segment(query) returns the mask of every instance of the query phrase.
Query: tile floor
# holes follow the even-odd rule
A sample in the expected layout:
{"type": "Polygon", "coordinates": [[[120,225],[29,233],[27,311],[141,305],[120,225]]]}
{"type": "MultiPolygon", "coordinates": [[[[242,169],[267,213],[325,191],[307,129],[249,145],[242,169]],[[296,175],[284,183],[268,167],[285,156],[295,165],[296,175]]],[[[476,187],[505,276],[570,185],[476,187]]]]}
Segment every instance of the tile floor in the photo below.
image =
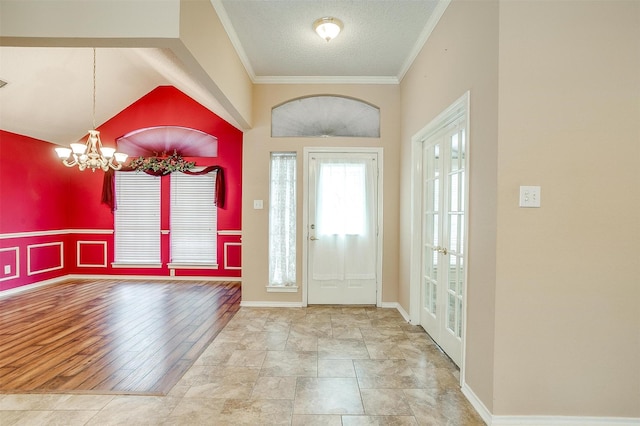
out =
{"type": "Polygon", "coordinates": [[[243,307],[167,396],[84,395],[70,394],[23,395],[0,395],[0,425],[268,425],[484,425],[459,389],[458,371],[449,359],[441,353],[422,328],[408,325],[396,310],[366,307],[248,308],[243,307]]]}

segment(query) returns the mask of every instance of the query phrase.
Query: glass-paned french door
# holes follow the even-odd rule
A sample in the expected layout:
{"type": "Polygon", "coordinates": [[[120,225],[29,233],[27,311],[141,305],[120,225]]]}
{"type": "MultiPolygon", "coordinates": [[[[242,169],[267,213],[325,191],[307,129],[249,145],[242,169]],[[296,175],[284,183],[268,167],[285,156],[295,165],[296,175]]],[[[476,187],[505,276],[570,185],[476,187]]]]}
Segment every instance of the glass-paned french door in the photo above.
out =
{"type": "Polygon", "coordinates": [[[421,322],[425,329],[452,359],[456,364],[461,365],[462,351],[463,316],[465,278],[465,210],[466,190],[465,186],[466,152],[466,131],[465,118],[461,117],[445,126],[423,141],[422,163],[423,167],[422,196],[423,200],[422,245],[421,322]]]}

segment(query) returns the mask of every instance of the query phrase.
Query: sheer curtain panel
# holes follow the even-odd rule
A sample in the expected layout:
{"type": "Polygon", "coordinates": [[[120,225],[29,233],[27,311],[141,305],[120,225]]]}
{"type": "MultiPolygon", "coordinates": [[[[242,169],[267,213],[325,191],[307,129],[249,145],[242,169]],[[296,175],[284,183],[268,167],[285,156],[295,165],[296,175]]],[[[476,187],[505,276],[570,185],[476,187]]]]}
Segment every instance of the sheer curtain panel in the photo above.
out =
{"type": "Polygon", "coordinates": [[[271,153],[271,162],[270,200],[269,223],[269,285],[274,287],[281,286],[295,286],[296,282],[296,153],[271,153]]]}

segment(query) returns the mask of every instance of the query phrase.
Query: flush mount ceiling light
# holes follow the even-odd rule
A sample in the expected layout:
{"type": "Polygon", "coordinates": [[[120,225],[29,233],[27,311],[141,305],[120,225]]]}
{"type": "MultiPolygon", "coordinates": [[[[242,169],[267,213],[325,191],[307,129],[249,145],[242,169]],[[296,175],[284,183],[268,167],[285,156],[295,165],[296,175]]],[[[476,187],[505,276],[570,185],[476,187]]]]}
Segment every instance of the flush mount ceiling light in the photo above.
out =
{"type": "Polygon", "coordinates": [[[103,147],[100,138],[100,132],[96,130],[95,118],[96,102],[96,50],[94,47],[93,52],[93,130],[89,130],[89,135],[86,143],[74,143],[70,144],[71,148],[66,148],[60,147],[54,149],[65,166],[70,167],[78,166],[79,170],[83,171],[88,168],[94,171],[99,168],[106,172],[110,168],[116,170],[120,170],[127,158],[127,154],[116,152],[116,148],[103,147]]]}
{"type": "Polygon", "coordinates": [[[317,20],[313,23],[313,27],[317,34],[322,38],[328,42],[334,38],[338,36],[343,27],[343,23],[339,19],[331,17],[324,17],[317,20]]]}

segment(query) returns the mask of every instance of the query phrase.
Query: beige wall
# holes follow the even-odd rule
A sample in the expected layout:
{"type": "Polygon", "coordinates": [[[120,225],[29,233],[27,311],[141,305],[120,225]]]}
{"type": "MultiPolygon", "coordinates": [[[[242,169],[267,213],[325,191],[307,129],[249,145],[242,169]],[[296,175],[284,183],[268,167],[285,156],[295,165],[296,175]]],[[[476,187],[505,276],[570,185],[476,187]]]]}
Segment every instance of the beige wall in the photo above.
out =
{"type": "Polygon", "coordinates": [[[399,302],[409,311],[409,259],[411,239],[415,237],[409,228],[410,214],[411,138],[441,112],[466,92],[470,90],[470,129],[469,140],[470,162],[469,169],[470,177],[468,290],[466,368],[466,381],[488,409],[492,409],[493,387],[493,341],[494,325],[496,209],[497,139],[498,2],[463,2],[453,1],[401,84],[402,115],[401,198],[401,233],[399,302]]]}
{"type": "Polygon", "coordinates": [[[173,48],[174,52],[185,64],[194,75],[198,76],[203,85],[212,92],[243,129],[250,127],[252,122],[252,83],[245,69],[212,5],[210,0],[180,0],[180,40],[173,48]]]}
{"type": "Polygon", "coordinates": [[[612,1],[569,2],[453,1],[401,84],[401,187],[399,300],[406,310],[409,304],[410,193],[410,138],[466,90],[471,90],[470,147],[469,265],[466,364],[466,383],[494,415],[536,415],[621,417],[640,417],[640,220],[640,180],[637,170],[640,153],[640,3],[612,1]],[[541,185],[543,206],[539,209],[518,208],[519,185],[541,185]]]}
{"type": "Polygon", "coordinates": [[[640,157],[640,1],[539,2],[507,1],[500,3],[500,47],[498,201],[494,413],[602,416],[640,416],[640,182],[638,168],[640,157]],[[519,209],[518,185],[541,185],[541,209],[519,209]]]}
{"type": "Polygon", "coordinates": [[[298,293],[267,293],[265,287],[268,283],[268,212],[270,151],[295,151],[298,155],[298,184],[297,275],[298,286],[302,286],[302,255],[304,239],[302,226],[303,198],[303,148],[308,146],[365,147],[382,147],[384,151],[384,204],[383,211],[384,223],[382,299],[385,303],[397,301],[398,245],[399,130],[399,89],[397,85],[255,85],[253,96],[253,108],[254,126],[244,136],[243,179],[243,214],[242,218],[243,238],[243,281],[242,296],[243,302],[302,302],[301,287],[298,293]],[[359,99],[379,107],[381,115],[381,138],[271,138],[271,108],[291,99],[318,94],[335,94],[359,99]],[[253,202],[257,199],[264,200],[264,210],[253,210],[253,202]]]}

